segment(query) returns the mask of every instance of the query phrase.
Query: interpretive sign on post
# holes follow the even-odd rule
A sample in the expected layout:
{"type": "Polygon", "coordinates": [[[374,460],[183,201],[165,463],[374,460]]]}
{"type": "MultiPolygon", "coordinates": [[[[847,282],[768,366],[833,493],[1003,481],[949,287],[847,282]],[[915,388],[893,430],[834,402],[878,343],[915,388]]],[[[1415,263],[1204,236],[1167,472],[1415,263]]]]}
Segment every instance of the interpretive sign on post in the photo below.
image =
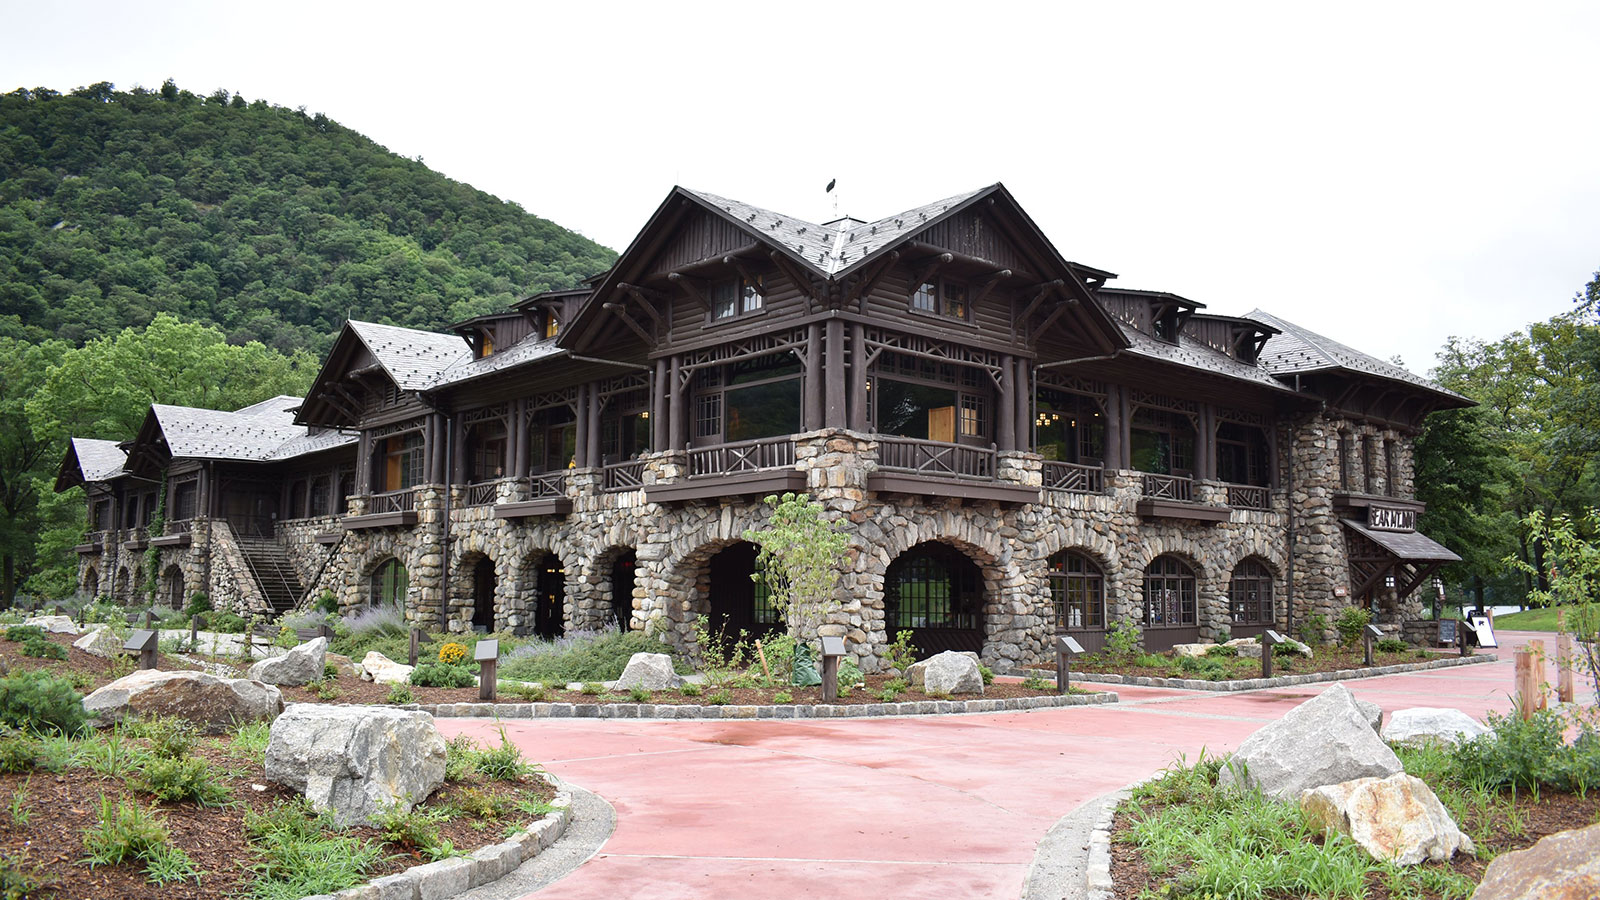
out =
{"type": "Polygon", "coordinates": [[[474,660],[478,663],[480,670],[479,678],[480,700],[493,703],[496,698],[497,676],[497,663],[500,652],[497,639],[479,640],[474,648],[474,660]]]}
{"type": "Polygon", "coordinates": [[[1273,658],[1276,646],[1285,642],[1286,638],[1272,629],[1266,629],[1261,636],[1262,650],[1262,678],[1272,678],[1273,670],[1273,658]]]}
{"type": "Polygon", "coordinates": [[[833,702],[837,696],[839,662],[845,651],[845,644],[843,638],[835,636],[822,636],[821,641],[821,650],[823,667],[821,672],[823,701],[829,703],[833,702]]]}
{"type": "Polygon", "coordinates": [[[125,651],[137,653],[139,657],[138,669],[157,669],[158,634],[155,630],[135,630],[123,647],[125,651]]]}
{"type": "Polygon", "coordinates": [[[1056,643],[1057,655],[1057,676],[1058,694],[1065,695],[1070,692],[1070,661],[1071,657],[1084,652],[1083,648],[1071,635],[1058,635],[1056,643]]]}

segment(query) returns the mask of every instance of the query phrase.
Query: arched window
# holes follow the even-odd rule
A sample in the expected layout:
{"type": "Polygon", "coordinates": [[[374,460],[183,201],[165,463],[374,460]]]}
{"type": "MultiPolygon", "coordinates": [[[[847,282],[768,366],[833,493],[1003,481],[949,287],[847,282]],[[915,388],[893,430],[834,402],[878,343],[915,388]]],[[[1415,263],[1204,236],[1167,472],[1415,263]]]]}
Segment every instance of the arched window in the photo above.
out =
{"type": "Polygon", "coordinates": [[[1259,560],[1251,558],[1241,561],[1233,571],[1229,589],[1230,607],[1232,623],[1240,625],[1269,624],[1274,623],[1273,576],[1269,569],[1259,560]]]}
{"type": "Polygon", "coordinates": [[[1144,618],[1146,628],[1168,628],[1197,626],[1196,579],[1192,570],[1180,560],[1171,556],[1159,556],[1146,567],[1144,588],[1145,600],[1144,618]]]}
{"type": "Polygon", "coordinates": [[[900,555],[886,570],[884,607],[887,630],[892,639],[901,630],[913,631],[912,643],[926,656],[946,650],[979,651],[983,646],[984,628],[982,576],[978,567],[959,550],[943,543],[930,542],[918,545],[900,555]]]}
{"type": "Polygon", "coordinates": [[[1073,631],[1085,629],[1101,629],[1105,627],[1104,606],[1104,581],[1102,571],[1092,560],[1080,553],[1061,551],[1049,559],[1048,580],[1058,631],[1073,631]]]}
{"type": "Polygon", "coordinates": [[[370,605],[374,607],[389,605],[404,608],[408,587],[408,574],[404,566],[396,559],[391,558],[382,563],[374,572],[371,578],[370,605]]]}

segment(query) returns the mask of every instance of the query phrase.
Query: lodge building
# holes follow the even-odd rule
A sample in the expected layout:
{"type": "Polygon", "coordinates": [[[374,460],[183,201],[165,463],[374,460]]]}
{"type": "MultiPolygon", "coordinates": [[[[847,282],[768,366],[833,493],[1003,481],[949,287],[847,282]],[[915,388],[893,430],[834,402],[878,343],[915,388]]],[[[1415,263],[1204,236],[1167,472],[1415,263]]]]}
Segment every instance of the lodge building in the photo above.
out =
{"type": "Polygon", "coordinates": [[[690,649],[697,615],[756,632],[780,624],[751,575],[755,549],[740,536],[766,519],[766,495],[807,491],[852,538],[839,586],[842,608],[827,625],[870,672],[893,634],[909,629],[921,650],[973,649],[998,668],[1041,658],[1057,629],[1098,648],[1110,622],[1138,622],[1148,648],[1289,627],[1355,602],[1372,608],[1390,631],[1420,630],[1418,591],[1453,553],[1416,531],[1412,442],[1428,412],[1470,402],[1407,371],[1263,312],[1222,317],[1177,294],[1112,287],[1113,274],[1064,259],[1001,184],[869,222],[845,217],[821,225],[701,192],[675,187],[613,267],[574,290],[543,293],[439,333],[348,321],[305,398],[281,397],[232,412],[153,406],[138,435],[123,443],[74,439],[56,488],[86,487],[90,535],[78,549],[81,591],[123,599],[146,583],[152,559],[160,598],[176,605],[197,589],[240,611],[283,612],[331,590],[345,611],[391,602],[417,623],[551,635],[615,623],[690,649]]]}

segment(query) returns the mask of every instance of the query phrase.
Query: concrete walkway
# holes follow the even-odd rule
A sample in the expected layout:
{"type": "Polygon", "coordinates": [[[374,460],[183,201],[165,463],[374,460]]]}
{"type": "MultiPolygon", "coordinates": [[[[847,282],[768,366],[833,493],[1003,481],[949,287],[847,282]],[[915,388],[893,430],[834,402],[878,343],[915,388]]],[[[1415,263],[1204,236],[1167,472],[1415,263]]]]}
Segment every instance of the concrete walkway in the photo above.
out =
{"type": "MultiPolygon", "coordinates": [[[[792,897],[997,898],[1017,900],[1038,844],[1056,821],[1087,801],[1154,773],[1178,760],[1233,750],[1250,733],[1328,686],[1311,685],[1294,689],[1221,694],[1119,686],[1120,705],[1000,714],[853,720],[660,721],[554,719],[504,722],[507,735],[547,769],[601,796],[616,809],[617,829],[596,855],[569,876],[538,891],[539,900],[792,897]]],[[[1452,706],[1475,716],[1510,710],[1513,648],[1529,638],[1544,637],[1553,658],[1553,635],[1504,634],[1498,663],[1344,682],[1358,695],[1389,710],[1417,706],[1452,706]]],[[[441,719],[443,732],[498,739],[492,721],[441,719]]]]}

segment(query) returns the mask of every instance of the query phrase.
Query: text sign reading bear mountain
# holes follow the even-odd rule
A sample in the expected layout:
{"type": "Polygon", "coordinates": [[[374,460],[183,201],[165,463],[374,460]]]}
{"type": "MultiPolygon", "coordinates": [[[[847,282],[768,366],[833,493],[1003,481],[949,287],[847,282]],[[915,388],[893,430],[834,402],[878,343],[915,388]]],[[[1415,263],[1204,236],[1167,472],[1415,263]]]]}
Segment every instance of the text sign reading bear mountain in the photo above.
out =
{"type": "Polygon", "coordinates": [[[1416,509],[1379,506],[1368,506],[1368,527],[1375,530],[1410,532],[1415,531],[1417,515],[1416,509]]]}

